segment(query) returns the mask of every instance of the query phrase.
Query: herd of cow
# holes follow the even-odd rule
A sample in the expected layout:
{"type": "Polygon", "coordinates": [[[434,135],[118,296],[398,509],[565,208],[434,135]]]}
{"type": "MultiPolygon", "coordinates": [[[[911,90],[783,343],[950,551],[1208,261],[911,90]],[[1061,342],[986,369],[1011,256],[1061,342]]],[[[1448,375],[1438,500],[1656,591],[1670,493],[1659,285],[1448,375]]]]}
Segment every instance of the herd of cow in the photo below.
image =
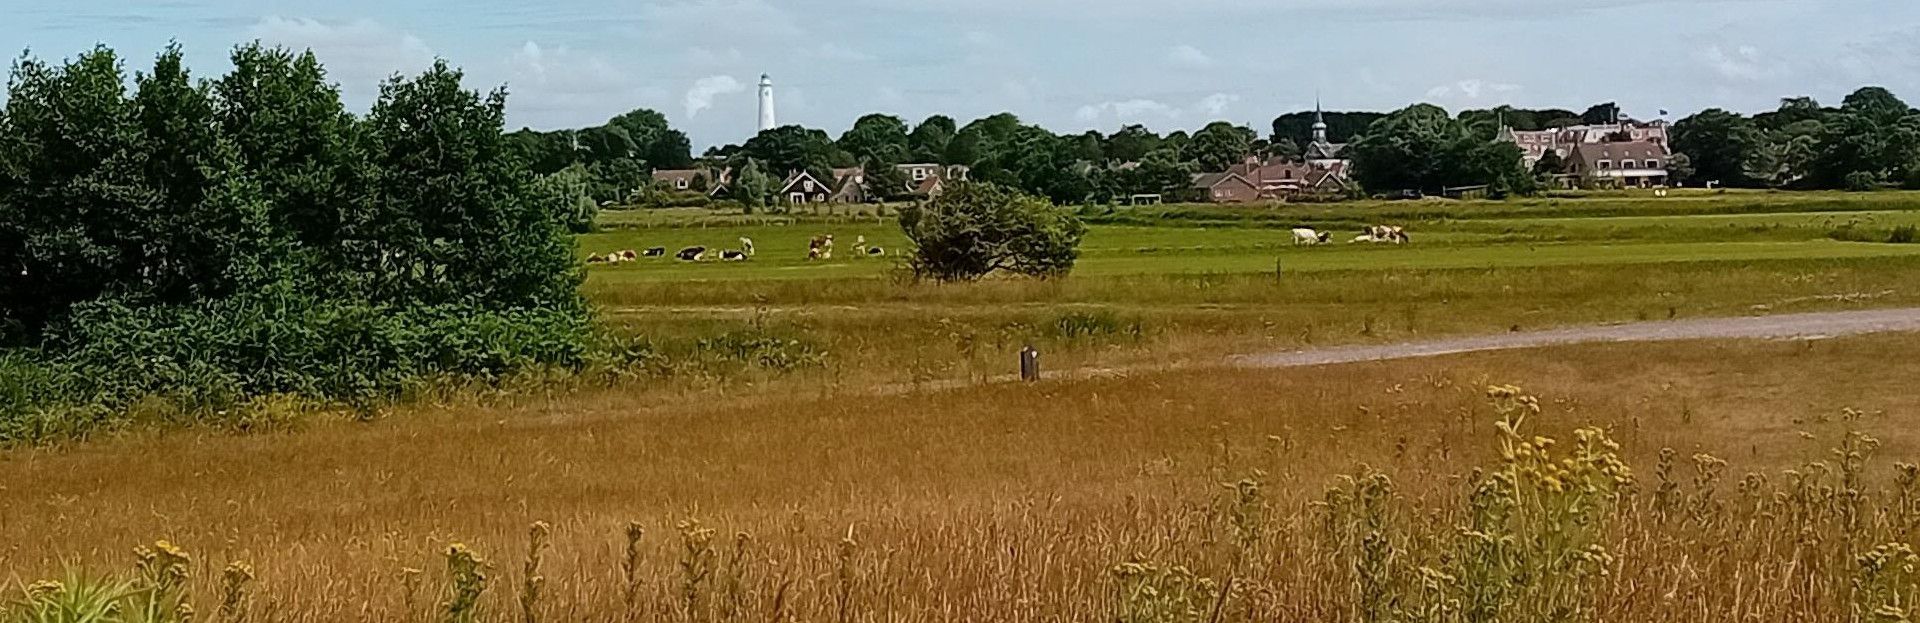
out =
{"type": "MultiPolygon", "coordinates": [[[[1411,239],[1401,226],[1375,225],[1363,228],[1360,235],[1352,239],[1351,243],[1374,243],[1407,244],[1411,239]]],[[[653,247],[643,251],[625,250],[604,254],[592,254],[587,259],[588,264],[615,264],[637,261],[644,258],[664,258],[667,254],[667,247],[653,247]]],[[[806,259],[812,261],[830,260],[833,256],[834,238],[833,234],[821,234],[810,238],[806,259]]],[[[723,249],[718,252],[718,260],[731,262],[745,262],[756,255],[752,238],[740,237],[738,249],[723,249]]],[[[1331,243],[1331,234],[1302,226],[1292,230],[1294,245],[1318,245],[1331,243]]],[[[711,259],[710,248],[703,246],[689,246],[673,254],[677,260],[687,262],[701,262],[711,259]]],[[[858,236],[855,245],[855,257],[879,257],[888,254],[884,248],[868,244],[864,236],[858,236]]]]}
{"type": "MultiPolygon", "coordinates": [[[[611,252],[604,255],[592,254],[585,260],[590,264],[616,264],[636,261],[646,258],[664,258],[667,254],[667,247],[653,247],[643,251],[627,250],[611,252]]],[[[806,256],[807,260],[830,260],[833,254],[834,238],[833,234],[821,234],[813,237],[809,242],[809,248],[806,256]]],[[[738,249],[721,249],[718,256],[721,261],[744,262],[755,256],[754,242],[751,238],[740,237],[738,249]]],[[[711,259],[710,248],[703,246],[691,246],[682,249],[673,255],[677,260],[687,262],[701,262],[711,259]]],[[[856,257],[876,257],[885,255],[887,251],[883,247],[868,244],[864,236],[858,236],[855,245],[856,257]]]]}
{"type": "MultiPolygon", "coordinates": [[[[1363,228],[1360,234],[1351,240],[1350,243],[1378,243],[1405,244],[1411,242],[1403,227],[1383,225],[1374,225],[1363,228]]],[[[1332,234],[1303,227],[1292,229],[1294,245],[1309,245],[1330,244],[1332,234]]]]}

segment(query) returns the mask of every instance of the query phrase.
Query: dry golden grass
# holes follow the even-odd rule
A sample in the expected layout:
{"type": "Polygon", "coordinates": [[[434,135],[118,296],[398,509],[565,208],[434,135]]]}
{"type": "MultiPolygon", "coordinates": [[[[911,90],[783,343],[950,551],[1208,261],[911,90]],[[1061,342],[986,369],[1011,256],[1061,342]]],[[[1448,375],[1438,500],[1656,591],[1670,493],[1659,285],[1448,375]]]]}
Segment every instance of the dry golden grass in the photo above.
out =
{"type": "MultiPolygon", "coordinates": [[[[0,454],[0,577],[54,578],[67,568],[124,569],[134,546],[163,538],[193,553],[191,599],[206,613],[221,603],[225,563],[246,560],[257,578],[243,607],[253,621],[443,621],[451,589],[447,548],[463,543],[487,561],[480,621],[1336,620],[1354,618],[1383,594],[1408,613],[1453,593],[1421,572],[1444,572],[1454,527],[1468,523],[1466,473],[1501,462],[1485,385],[1516,382],[1540,397],[1544,413],[1527,430],[1572,444],[1574,427],[1601,426],[1620,442],[1641,480],[1598,532],[1614,558],[1607,578],[1541,587],[1534,603],[1587,603],[1595,620],[1845,620],[1868,592],[1854,587],[1856,555],[1906,534],[1891,523],[1903,499],[1877,492],[1893,469],[1884,458],[1868,463],[1876,521],[1850,524],[1836,515],[1833,488],[1821,504],[1793,502],[1780,469],[1822,459],[1854,429],[1876,434],[1883,458],[1920,455],[1909,361],[1920,335],[1821,341],[1586,346],[1284,371],[1191,370],[1108,380],[974,388],[941,394],[816,398],[794,378],[746,395],[594,393],[512,408],[420,408],[374,425],[319,425],[303,432],[245,437],[173,434],[0,454]],[[1395,491],[1374,517],[1315,508],[1329,486],[1365,466],[1391,476],[1395,491]],[[1659,499],[1726,506],[1700,519],[1655,520],[1659,499]],[[1733,464],[1719,479],[1692,483],[1694,454],[1711,454],[1733,464]],[[1663,447],[1677,450],[1676,490],[1663,494],[1654,469],[1663,447]],[[1372,520],[1384,551],[1334,537],[1372,520]],[[520,611],[530,576],[539,576],[532,619],[520,611]],[[1767,489],[1736,487],[1747,470],[1769,475],[1767,489]],[[529,525],[549,521],[546,547],[531,547],[529,525]]],[[[1406,620],[1469,620],[1455,617],[1399,615],[1406,620]]]]}

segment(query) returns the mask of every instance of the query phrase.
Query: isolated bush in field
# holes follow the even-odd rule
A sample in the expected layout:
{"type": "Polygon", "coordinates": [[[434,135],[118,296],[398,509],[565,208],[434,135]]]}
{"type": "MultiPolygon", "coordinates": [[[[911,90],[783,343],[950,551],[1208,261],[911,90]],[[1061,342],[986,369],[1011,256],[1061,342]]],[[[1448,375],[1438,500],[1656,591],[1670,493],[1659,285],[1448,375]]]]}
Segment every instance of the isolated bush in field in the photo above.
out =
{"type": "Polygon", "coordinates": [[[915,247],[909,261],[916,277],[941,281],[972,281],[999,271],[1043,278],[1067,275],[1074,265],[1085,226],[1070,211],[1054,207],[1049,201],[998,185],[981,182],[959,182],[948,186],[933,200],[901,210],[900,225],[915,247]]]}
{"type": "Polygon", "coordinates": [[[1854,192],[1862,192],[1875,190],[1880,182],[1880,177],[1874,173],[1863,171],[1855,171],[1846,175],[1843,179],[1845,189],[1854,192]]]}

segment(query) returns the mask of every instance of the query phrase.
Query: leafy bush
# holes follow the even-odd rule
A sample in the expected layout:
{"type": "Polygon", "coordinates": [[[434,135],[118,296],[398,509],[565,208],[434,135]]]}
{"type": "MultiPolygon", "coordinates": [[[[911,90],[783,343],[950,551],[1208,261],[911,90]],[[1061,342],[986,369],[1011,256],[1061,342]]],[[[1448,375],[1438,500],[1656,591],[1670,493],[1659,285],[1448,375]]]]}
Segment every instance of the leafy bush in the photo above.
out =
{"type": "MultiPolygon", "coordinates": [[[[495,383],[517,371],[548,367],[579,369],[588,360],[591,326],[573,310],[495,310],[459,304],[409,307],[316,299],[286,291],[183,306],[133,306],[112,300],[85,304],[53,337],[49,349],[34,356],[18,353],[0,358],[0,442],[42,439],[61,432],[78,433],[128,416],[121,412],[154,400],[197,419],[239,418],[252,412],[241,407],[261,396],[290,395],[366,408],[424,383],[440,381],[495,383]],[[84,420],[57,427],[46,421],[48,413],[84,420]],[[90,405],[109,410],[104,413],[88,411],[90,405]]],[[[611,356],[622,365],[635,357],[629,349],[611,356]]]]}
{"type": "Polygon", "coordinates": [[[1916,237],[1916,227],[1911,225],[1904,225],[1894,228],[1887,241],[1894,244],[1909,244],[1914,242],[1916,237]]]}
{"type": "Polygon", "coordinates": [[[1867,171],[1858,171],[1847,174],[1844,178],[1844,188],[1849,191],[1856,192],[1862,192],[1875,190],[1880,182],[1879,176],[1867,171]]]}
{"type": "MultiPolygon", "coordinates": [[[[462,73],[440,62],[414,78],[389,78],[368,115],[351,117],[313,57],[252,45],[234,51],[232,74],[214,81],[192,82],[174,46],[128,84],[118,57],[104,46],[58,66],[27,58],[15,65],[0,133],[0,338],[0,393],[0,442],[72,434],[140,415],[238,421],[283,410],[281,396],[366,407],[441,378],[492,383],[523,370],[583,367],[593,332],[578,288],[582,275],[567,228],[590,227],[595,210],[577,170],[536,179],[503,133],[505,91],[482,94],[461,87],[462,73]]],[[[596,362],[632,362],[636,355],[623,351],[596,362]]]]}
{"type": "Polygon", "coordinates": [[[1073,267],[1086,226],[1068,210],[1054,207],[1049,201],[1002,186],[981,182],[960,182],[948,186],[941,195],[924,204],[902,209],[899,217],[902,228],[915,247],[910,260],[915,276],[943,281],[973,281],[999,271],[1042,278],[1066,275],[1073,267]]]}

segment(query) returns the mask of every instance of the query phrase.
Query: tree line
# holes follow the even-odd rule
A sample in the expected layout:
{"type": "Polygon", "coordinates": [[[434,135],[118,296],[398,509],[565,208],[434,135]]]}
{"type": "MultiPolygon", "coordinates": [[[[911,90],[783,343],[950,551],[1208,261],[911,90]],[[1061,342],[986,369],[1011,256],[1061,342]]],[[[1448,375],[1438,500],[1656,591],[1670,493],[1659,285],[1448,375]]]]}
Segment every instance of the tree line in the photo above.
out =
{"type": "Polygon", "coordinates": [[[1869,189],[1889,184],[1920,189],[1920,113],[1885,88],[1867,86],[1847,95],[1838,107],[1824,106],[1811,97],[1784,98],[1777,109],[1749,116],[1717,108],[1705,110],[1675,122],[1671,132],[1672,148],[1688,156],[1697,180],[1718,182],[1727,186],[1811,189],[1869,189]]]}
{"type": "MultiPolygon", "coordinates": [[[[652,192],[650,172],[657,169],[729,169],[735,172],[732,197],[754,206],[772,202],[780,181],[791,172],[805,171],[828,185],[837,181],[833,171],[860,167],[873,200],[902,199],[909,185],[895,165],[914,163],[968,166],[973,178],[1008,186],[1061,203],[1108,202],[1139,194],[1178,196],[1188,192],[1194,173],[1222,171],[1249,158],[1301,160],[1317,118],[1326,121],[1330,143],[1355,143],[1356,177],[1365,187],[1390,190],[1486,184],[1525,193],[1535,186],[1523,170],[1502,166],[1505,149],[1468,142],[1490,143],[1501,124],[1517,130],[1541,130],[1574,125],[1606,123],[1619,119],[1619,107],[1609,101],[1584,110],[1501,108],[1466,110],[1438,125],[1413,119],[1433,117],[1438,108],[1418,106],[1389,113],[1358,111],[1295,111],[1275,117],[1265,137],[1251,127],[1218,120],[1195,131],[1157,132],[1137,123],[1107,134],[1096,130],[1060,135],[1006,112],[960,124],[950,116],[934,115],[915,123],[891,114],[866,114],[836,138],[826,130],[790,124],[759,133],[744,142],[710,148],[697,157],[688,152],[688,139],[656,111],[640,108],[592,128],[543,132],[525,129],[510,135],[512,144],[537,174],[562,176],[598,203],[655,203],[671,199],[652,192]]],[[[695,191],[705,191],[719,181],[702,179],[695,191]]]]}
{"type": "Polygon", "coordinates": [[[173,45],[130,80],[117,53],[102,46],[57,64],[26,56],[14,63],[0,120],[0,441],[23,433],[7,429],[73,419],[32,420],[52,403],[99,406],[166,394],[185,404],[220,407],[248,397],[284,393],[357,400],[398,392],[417,379],[440,374],[491,376],[529,365],[571,365],[581,361],[588,337],[586,308],[576,291],[581,278],[564,218],[574,190],[532,174],[503,132],[506,91],[474,92],[461,87],[462,73],[441,61],[417,76],[392,77],[364,117],[348,113],[315,56],[254,44],[234,49],[226,75],[196,80],[173,45]]]}

